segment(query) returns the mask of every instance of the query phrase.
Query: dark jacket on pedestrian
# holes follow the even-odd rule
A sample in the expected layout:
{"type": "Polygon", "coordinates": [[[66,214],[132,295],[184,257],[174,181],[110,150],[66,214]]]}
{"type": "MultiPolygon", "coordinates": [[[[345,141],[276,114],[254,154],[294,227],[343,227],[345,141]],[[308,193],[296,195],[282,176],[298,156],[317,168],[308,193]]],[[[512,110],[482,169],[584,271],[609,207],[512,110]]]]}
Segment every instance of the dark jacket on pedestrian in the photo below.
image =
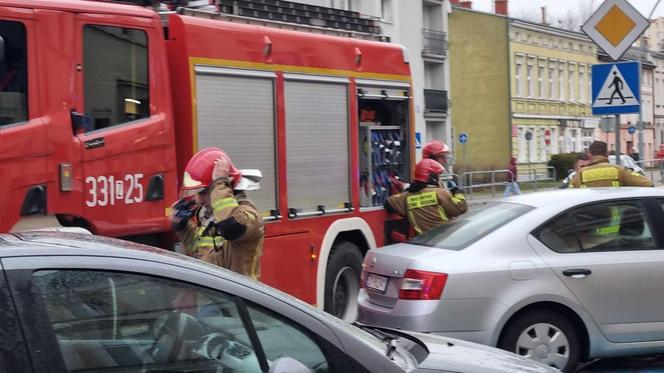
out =
{"type": "Polygon", "coordinates": [[[517,168],[516,164],[517,162],[517,158],[513,156],[512,156],[510,160],[510,164],[508,165],[507,170],[510,171],[507,176],[507,181],[510,182],[516,182],[517,180],[517,168]]]}

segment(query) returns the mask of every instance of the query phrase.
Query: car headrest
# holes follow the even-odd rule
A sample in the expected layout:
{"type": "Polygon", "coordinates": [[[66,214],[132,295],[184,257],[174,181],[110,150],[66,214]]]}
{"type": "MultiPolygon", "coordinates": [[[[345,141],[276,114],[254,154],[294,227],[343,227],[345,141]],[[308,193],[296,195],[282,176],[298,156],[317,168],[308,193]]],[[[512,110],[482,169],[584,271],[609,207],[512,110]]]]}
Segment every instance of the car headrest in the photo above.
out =
{"type": "Polygon", "coordinates": [[[636,208],[628,208],[623,210],[621,214],[621,221],[619,233],[626,236],[642,236],[645,228],[645,223],[644,218],[641,212],[636,208]]]}

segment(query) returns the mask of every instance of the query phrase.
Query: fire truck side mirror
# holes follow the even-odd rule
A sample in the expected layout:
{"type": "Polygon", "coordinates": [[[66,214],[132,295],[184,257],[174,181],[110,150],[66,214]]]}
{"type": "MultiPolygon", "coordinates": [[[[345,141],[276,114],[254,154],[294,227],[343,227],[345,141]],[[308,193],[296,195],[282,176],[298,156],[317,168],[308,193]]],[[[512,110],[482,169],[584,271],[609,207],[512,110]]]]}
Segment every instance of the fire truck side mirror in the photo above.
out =
{"type": "Polygon", "coordinates": [[[72,111],[71,114],[71,118],[73,130],[75,134],[81,134],[86,132],[92,130],[91,118],[85,114],[72,111]]]}
{"type": "Polygon", "coordinates": [[[0,62],[3,62],[5,58],[5,47],[4,40],[2,36],[0,36],[0,62]]]}

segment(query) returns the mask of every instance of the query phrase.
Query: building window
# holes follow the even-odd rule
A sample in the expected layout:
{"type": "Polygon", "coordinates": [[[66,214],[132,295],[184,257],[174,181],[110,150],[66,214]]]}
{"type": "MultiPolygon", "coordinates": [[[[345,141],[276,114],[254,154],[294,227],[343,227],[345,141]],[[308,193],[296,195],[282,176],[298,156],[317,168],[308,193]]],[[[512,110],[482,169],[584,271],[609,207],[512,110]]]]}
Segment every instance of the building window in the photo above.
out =
{"type": "Polygon", "coordinates": [[[579,66],[579,71],[578,79],[579,85],[579,102],[584,102],[585,90],[585,84],[584,77],[585,75],[583,71],[584,67],[579,66]]]}
{"type": "Polygon", "coordinates": [[[569,101],[574,101],[575,99],[574,88],[574,72],[572,68],[570,66],[570,70],[568,72],[568,97],[569,101]]]}
{"type": "Polygon", "coordinates": [[[543,82],[544,76],[544,68],[542,67],[538,67],[538,82],[539,98],[542,99],[545,97],[545,92],[544,94],[545,89],[544,80],[543,82]]]}
{"type": "Polygon", "coordinates": [[[590,66],[588,68],[588,93],[587,102],[590,104],[592,104],[592,70],[590,66]]]}
{"type": "Polygon", "coordinates": [[[521,80],[522,69],[522,65],[520,64],[516,64],[515,69],[515,78],[516,96],[520,98],[523,94],[522,79],[521,80]]]}
{"type": "Polygon", "coordinates": [[[381,19],[387,22],[392,22],[393,19],[392,14],[392,4],[391,0],[381,0],[381,19]]]}
{"type": "Polygon", "coordinates": [[[532,97],[532,94],[534,90],[533,83],[532,72],[533,74],[533,66],[529,65],[527,67],[527,97],[530,98],[532,97]]]}
{"type": "Polygon", "coordinates": [[[554,70],[553,68],[549,68],[548,71],[548,83],[549,99],[554,99],[554,84],[553,82],[554,70]]]}
{"type": "Polygon", "coordinates": [[[562,101],[565,100],[564,87],[564,64],[561,64],[559,68],[558,75],[558,99],[562,101]]]}

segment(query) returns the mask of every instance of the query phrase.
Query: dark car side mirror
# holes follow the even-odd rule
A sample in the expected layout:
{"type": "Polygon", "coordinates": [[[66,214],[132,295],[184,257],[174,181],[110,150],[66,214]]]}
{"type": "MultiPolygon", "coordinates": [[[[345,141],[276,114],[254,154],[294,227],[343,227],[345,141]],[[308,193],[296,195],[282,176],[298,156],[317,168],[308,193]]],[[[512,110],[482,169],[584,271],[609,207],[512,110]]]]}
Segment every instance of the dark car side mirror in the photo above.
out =
{"type": "Polygon", "coordinates": [[[85,114],[76,112],[77,111],[71,111],[71,119],[73,130],[75,134],[80,134],[92,130],[92,122],[90,117],[85,114]]]}

